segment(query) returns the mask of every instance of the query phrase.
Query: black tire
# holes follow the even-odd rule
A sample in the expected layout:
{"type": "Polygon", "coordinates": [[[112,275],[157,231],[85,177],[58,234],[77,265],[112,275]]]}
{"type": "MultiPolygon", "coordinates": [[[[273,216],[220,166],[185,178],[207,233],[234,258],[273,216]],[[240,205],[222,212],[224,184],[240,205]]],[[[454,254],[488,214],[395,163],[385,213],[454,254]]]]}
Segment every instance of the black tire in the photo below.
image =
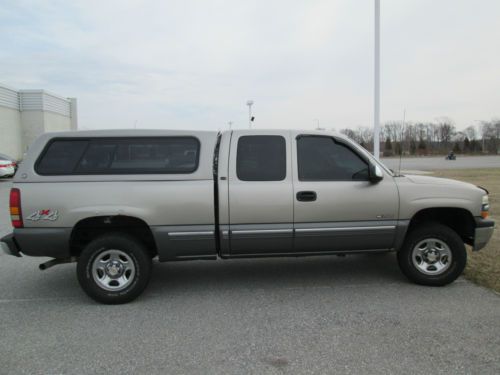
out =
{"type": "Polygon", "coordinates": [[[466,265],[467,255],[463,241],[454,230],[446,226],[436,222],[422,224],[413,229],[408,233],[403,245],[397,255],[399,266],[404,275],[410,280],[418,284],[433,286],[444,286],[456,280],[462,273],[466,265]],[[441,273],[432,275],[426,274],[415,265],[413,259],[413,250],[419,243],[427,239],[436,239],[441,241],[448,246],[452,256],[448,268],[441,273]]]}
{"type": "MultiPolygon", "coordinates": [[[[152,267],[151,257],[143,244],[133,237],[126,234],[118,233],[109,233],[101,236],[90,242],[83,250],[78,260],[77,267],[77,276],[80,285],[87,295],[96,301],[106,304],[122,304],[132,301],[140,295],[146,287],[150,278],[152,267]],[[106,252],[115,251],[124,255],[120,255],[120,258],[126,260],[122,263],[128,266],[129,277],[120,290],[105,290],[104,282],[100,282],[96,272],[93,268],[94,262],[98,262],[98,256],[106,258],[106,252]],[[129,269],[133,268],[133,272],[129,269]]],[[[111,280],[107,287],[113,288],[117,287],[118,282],[111,280]]]]}

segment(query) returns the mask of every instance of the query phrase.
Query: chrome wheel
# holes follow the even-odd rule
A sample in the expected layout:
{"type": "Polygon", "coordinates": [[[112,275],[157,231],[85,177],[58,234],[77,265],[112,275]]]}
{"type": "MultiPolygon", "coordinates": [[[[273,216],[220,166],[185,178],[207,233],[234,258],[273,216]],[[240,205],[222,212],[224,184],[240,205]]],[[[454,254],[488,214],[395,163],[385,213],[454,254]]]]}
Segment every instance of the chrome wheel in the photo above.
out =
{"type": "Polygon", "coordinates": [[[439,275],[446,271],[451,266],[452,258],[452,254],[448,245],[440,239],[430,238],[421,241],[412,249],[412,260],[415,267],[421,272],[427,275],[439,275]]]}
{"type": "Polygon", "coordinates": [[[104,251],[97,256],[93,262],[92,267],[92,273],[93,279],[98,286],[109,291],[119,291],[124,289],[131,284],[134,279],[136,271],[134,263],[131,257],[121,250],[112,249],[104,251]]]}

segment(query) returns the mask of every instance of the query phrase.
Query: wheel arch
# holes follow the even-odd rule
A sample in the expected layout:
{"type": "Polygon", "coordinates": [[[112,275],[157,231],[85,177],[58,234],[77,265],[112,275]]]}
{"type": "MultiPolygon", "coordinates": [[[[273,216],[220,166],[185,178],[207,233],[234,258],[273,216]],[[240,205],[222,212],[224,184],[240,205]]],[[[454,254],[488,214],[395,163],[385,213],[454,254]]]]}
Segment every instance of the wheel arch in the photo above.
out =
{"type": "Polygon", "coordinates": [[[407,233],[421,224],[431,222],[437,222],[446,226],[455,231],[466,244],[472,245],[474,240],[475,222],[474,217],[470,211],[464,208],[450,207],[433,207],[431,208],[425,208],[418,211],[413,215],[409,222],[407,233]]]}
{"type": "Polygon", "coordinates": [[[152,232],[148,224],[143,220],[134,216],[120,215],[103,215],[101,216],[93,216],[84,218],[78,221],[73,228],[70,235],[70,252],[72,256],[78,256],[86,245],[98,236],[111,232],[116,233],[123,233],[135,238],[145,245],[152,257],[156,255],[158,251],[156,242],[152,232]]]}

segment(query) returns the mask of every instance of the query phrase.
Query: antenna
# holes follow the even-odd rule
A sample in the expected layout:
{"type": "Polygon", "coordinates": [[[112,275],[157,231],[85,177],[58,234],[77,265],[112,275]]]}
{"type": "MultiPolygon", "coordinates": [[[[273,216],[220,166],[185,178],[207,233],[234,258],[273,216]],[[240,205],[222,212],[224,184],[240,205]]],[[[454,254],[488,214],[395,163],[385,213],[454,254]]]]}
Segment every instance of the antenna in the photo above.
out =
{"type": "Polygon", "coordinates": [[[404,135],[405,123],[406,109],[404,109],[402,126],[401,130],[400,145],[399,150],[400,152],[399,159],[398,176],[401,176],[401,166],[403,150],[403,139],[404,135]]]}

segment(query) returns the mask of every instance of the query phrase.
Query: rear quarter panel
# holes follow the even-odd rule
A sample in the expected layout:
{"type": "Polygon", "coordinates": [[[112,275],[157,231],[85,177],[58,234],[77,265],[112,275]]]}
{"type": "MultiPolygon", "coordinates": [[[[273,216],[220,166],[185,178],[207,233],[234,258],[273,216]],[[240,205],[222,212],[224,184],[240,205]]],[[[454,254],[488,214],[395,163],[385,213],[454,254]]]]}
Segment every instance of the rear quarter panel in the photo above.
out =
{"type": "Polygon", "coordinates": [[[22,200],[22,209],[25,227],[72,227],[81,220],[92,216],[124,215],[136,217],[146,222],[149,226],[214,224],[213,180],[188,180],[186,181],[119,181],[67,183],[63,182],[43,183],[18,183],[14,186],[21,190],[22,200]],[[29,220],[30,215],[40,210],[46,210],[57,211],[57,218],[53,220],[29,220]]]}

